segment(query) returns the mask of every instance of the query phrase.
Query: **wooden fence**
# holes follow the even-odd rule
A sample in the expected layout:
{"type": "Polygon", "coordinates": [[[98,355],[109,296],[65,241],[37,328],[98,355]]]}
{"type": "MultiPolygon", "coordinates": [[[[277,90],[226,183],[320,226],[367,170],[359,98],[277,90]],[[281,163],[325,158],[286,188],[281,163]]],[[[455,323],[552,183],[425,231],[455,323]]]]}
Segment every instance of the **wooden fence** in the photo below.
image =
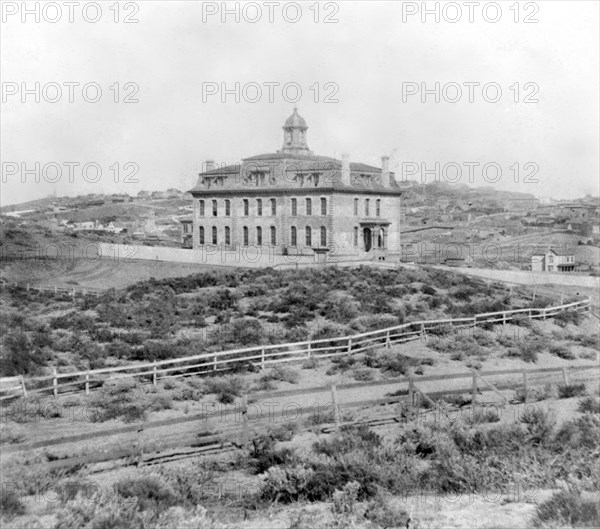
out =
{"type": "MultiPolygon", "coordinates": [[[[268,365],[303,361],[314,357],[319,359],[366,352],[370,350],[425,337],[430,332],[445,326],[460,327],[474,327],[484,324],[505,324],[518,318],[539,319],[546,319],[565,311],[576,311],[589,310],[591,306],[589,298],[583,300],[553,307],[521,309],[478,314],[473,317],[414,322],[354,335],[291,343],[258,346],[228,351],[200,354],[191,356],[139,364],[65,373],[60,373],[55,369],[52,375],[28,378],[23,385],[23,392],[44,393],[51,392],[56,396],[62,392],[75,392],[84,391],[88,395],[91,387],[99,386],[109,379],[138,377],[156,384],[158,379],[213,373],[230,370],[237,364],[258,366],[263,369],[268,365]]],[[[11,396],[0,396],[1,401],[11,396]]]]}
{"type": "MultiPolygon", "coordinates": [[[[289,390],[271,391],[242,396],[240,403],[216,411],[209,409],[197,414],[132,424],[125,424],[118,427],[69,435],[61,437],[3,446],[3,454],[7,454],[41,449],[63,447],[60,451],[70,452],[68,445],[76,443],[78,447],[85,441],[96,441],[93,452],[59,459],[42,464],[50,468],[60,468],[133,457],[134,464],[146,463],[151,452],[162,452],[177,448],[190,448],[210,445],[222,448],[233,444],[239,447],[247,444],[251,435],[248,416],[243,414],[248,402],[270,403],[277,397],[298,397],[322,393],[330,395],[330,400],[324,400],[317,406],[294,407],[295,417],[318,417],[323,432],[336,430],[343,424],[363,424],[370,426],[386,420],[381,418],[352,420],[342,424],[343,412],[368,407],[397,405],[420,408],[426,402],[424,413],[447,409],[446,404],[437,401],[449,395],[471,393],[473,406],[491,406],[497,411],[497,404],[484,396],[485,392],[495,392],[504,406],[521,402],[508,399],[502,391],[523,389],[526,403],[528,389],[544,384],[562,372],[561,383],[568,385],[571,377],[576,381],[597,386],[598,365],[488,371],[474,374],[474,371],[441,375],[415,377],[411,375],[400,378],[289,390]],[[407,387],[406,391],[379,397],[347,401],[337,393],[342,391],[384,385],[396,390],[400,386],[407,387]],[[438,381],[442,383],[467,379],[465,384],[451,384],[452,389],[438,388],[434,391],[425,393],[416,384],[438,381]],[[128,435],[126,442],[122,437],[111,446],[99,442],[113,437],[128,435]],[[496,386],[486,379],[512,375],[496,386]],[[160,430],[147,440],[152,442],[144,442],[144,432],[160,430]],[[485,382],[486,386],[478,387],[477,380],[485,382]],[[595,372],[592,377],[584,376],[591,371],[595,372]]],[[[269,427],[284,421],[289,421],[283,407],[266,414],[260,414],[252,419],[253,432],[267,431],[269,427]]],[[[389,417],[398,418],[398,409],[389,417]]],[[[308,425],[300,423],[304,429],[308,425]]]]}
{"type": "Polygon", "coordinates": [[[98,297],[104,291],[103,289],[88,287],[84,287],[77,285],[69,286],[47,285],[42,285],[27,283],[5,283],[6,286],[11,286],[25,288],[27,292],[34,291],[39,293],[46,292],[57,294],[65,294],[74,297],[78,295],[94,295],[98,297]]]}

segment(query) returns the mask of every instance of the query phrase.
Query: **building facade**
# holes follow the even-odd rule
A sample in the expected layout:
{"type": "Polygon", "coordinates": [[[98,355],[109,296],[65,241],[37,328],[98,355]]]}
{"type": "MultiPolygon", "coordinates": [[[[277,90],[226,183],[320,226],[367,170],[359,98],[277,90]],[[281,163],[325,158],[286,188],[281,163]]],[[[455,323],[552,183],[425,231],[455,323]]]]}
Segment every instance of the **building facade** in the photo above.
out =
{"type": "Polygon", "coordinates": [[[550,249],[544,253],[536,253],[531,256],[531,271],[550,272],[570,272],[574,271],[576,266],[574,253],[560,250],[550,249]]]}
{"type": "Polygon", "coordinates": [[[190,192],[193,197],[194,213],[192,220],[192,233],[187,232],[188,247],[201,248],[214,245],[228,251],[250,246],[268,247],[270,252],[281,255],[312,255],[325,260],[327,255],[376,257],[382,259],[400,251],[400,197],[402,193],[389,169],[389,157],[383,156],[380,168],[361,163],[351,163],[347,155],[342,155],[342,160],[316,155],[309,150],[306,139],[307,125],[295,108],[293,114],[283,123],[284,139],[282,148],[276,152],[247,157],[239,164],[215,168],[213,161],[207,161],[205,171],[199,174],[198,183],[190,192]]]}

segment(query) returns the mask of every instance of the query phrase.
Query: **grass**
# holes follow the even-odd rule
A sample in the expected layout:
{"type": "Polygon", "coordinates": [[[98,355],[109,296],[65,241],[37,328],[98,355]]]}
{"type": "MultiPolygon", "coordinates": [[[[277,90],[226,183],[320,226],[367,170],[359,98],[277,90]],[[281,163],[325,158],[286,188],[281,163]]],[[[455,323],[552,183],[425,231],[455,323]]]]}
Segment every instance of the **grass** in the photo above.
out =
{"type": "Polygon", "coordinates": [[[551,498],[538,505],[533,523],[534,527],[564,526],[571,527],[598,527],[600,523],[600,508],[596,499],[584,499],[579,491],[572,490],[564,490],[554,494],[551,498]]]}

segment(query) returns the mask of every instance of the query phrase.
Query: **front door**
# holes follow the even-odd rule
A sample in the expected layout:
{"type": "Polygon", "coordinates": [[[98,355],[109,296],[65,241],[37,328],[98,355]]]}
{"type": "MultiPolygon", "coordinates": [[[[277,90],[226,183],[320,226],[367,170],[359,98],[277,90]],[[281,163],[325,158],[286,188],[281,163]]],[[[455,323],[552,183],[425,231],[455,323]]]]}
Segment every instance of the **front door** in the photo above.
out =
{"type": "Polygon", "coordinates": [[[364,228],[363,230],[364,246],[365,252],[369,252],[371,249],[372,241],[371,230],[368,228],[364,228]]]}

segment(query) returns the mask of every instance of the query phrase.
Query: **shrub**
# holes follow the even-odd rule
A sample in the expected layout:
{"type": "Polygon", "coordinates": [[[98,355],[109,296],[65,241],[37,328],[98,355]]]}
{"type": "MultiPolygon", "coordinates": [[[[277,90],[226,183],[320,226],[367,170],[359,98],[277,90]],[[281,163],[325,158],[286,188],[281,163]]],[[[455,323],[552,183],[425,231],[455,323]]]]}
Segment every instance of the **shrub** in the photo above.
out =
{"type": "Polygon", "coordinates": [[[359,482],[353,481],[347,483],[341,490],[336,490],[332,496],[332,510],[334,514],[339,514],[346,515],[354,513],[359,490],[361,486],[359,482]]]}
{"type": "Polygon", "coordinates": [[[286,447],[278,448],[275,447],[275,439],[270,435],[265,435],[252,440],[253,447],[251,450],[250,455],[254,462],[255,471],[259,474],[265,472],[271,468],[280,465],[293,464],[296,459],[295,452],[291,449],[286,447]]]}
{"type": "Polygon", "coordinates": [[[169,487],[157,477],[151,476],[146,477],[132,478],[119,481],[116,486],[116,490],[121,497],[126,498],[137,498],[137,505],[140,510],[155,509],[165,509],[176,504],[176,498],[174,493],[170,487],[169,487]]]}
{"type": "Polygon", "coordinates": [[[494,407],[493,409],[486,407],[482,409],[477,407],[474,407],[469,414],[465,416],[465,422],[470,425],[473,425],[485,423],[500,422],[500,413],[498,409],[494,407]]]}
{"type": "Polygon", "coordinates": [[[311,357],[303,361],[302,365],[302,369],[314,369],[318,367],[319,365],[318,359],[315,357],[311,357]]]}
{"type": "Polygon", "coordinates": [[[239,397],[245,389],[245,383],[243,379],[237,376],[233,376],[229,377],[211,377],[206,379],[207,392],[220,395],[228,394],[234,397],[239,397]]]}
{"type": "Polygon", "coordinates": [[[7,487],[2,487],[0,498],[0,513],[3,518],[10,519],[14,517],[25,513],[25,507],[21,501],[18,494],[15,491],[11,490],[7,487]]]}
{"type": "Polygon", "coordinates": [[[576,358],[576,357],[573,353],[570,348],[564,345],[558,344],[554,344],[549,347],[549,352],[557,356],[562,359],[568,360],[572,360],[576,358]]]}
{"type": "Polygon", "coordinates": [[[537,506],[534,522],[534,526],[538,527],[550,525],[565,525],[571,527],[597,527],[600,522],[600,509],[599,505],[595,499],[584,500],[579,492],[572,489],[561,491],[552,495],[552,497],[537,506]]]}
{"type": "Polygon", "coordinates": [[[403,508],[393,503],[393,499],[387,495],[380,492],[377,496],[368,503],[365,513],[366,518],[378,527],[388,528],[395,527],[409,527],[410,517],[403,508]]]}
{"type": "Polygon", "coordinates": [[[364,368],[358,368],[353,371],[353,376],[355,380],[360,381],[373,381],[376,377],[376,370],[366,367],[364,368]]]}
{"type": "Polygon", "coordinates": [[[596,413],[596,414],[600,413],[600,400],[592,396],[589,396],[580,400],[578,406],[578,410],[583,413],[596,413]]]}
{"type": "Polygon", "coordinates": [[[555,422],[550,413],[538,407],[528,407],[521,416],[520,420],[526,427],[528,434],[529,440],[534,443],[543,443],[548,441],[553,430],[555,422]]]}
{"type": "Polygon", "coordinates": [[[558,395],[560,399],[566,398],[570,398],[584,395],[586,390],[585,384],[581,383],[582,384],[578,384],[562,385],[558,386],[558,395]]]}
{"type": "Polygon", "coordinates": [[[564,327],[569,323],[577,325],[581,322],[582,316],[581,312],[575,311],[564,311],[554,316],[554,321],[560,326],[564,327]]]}

